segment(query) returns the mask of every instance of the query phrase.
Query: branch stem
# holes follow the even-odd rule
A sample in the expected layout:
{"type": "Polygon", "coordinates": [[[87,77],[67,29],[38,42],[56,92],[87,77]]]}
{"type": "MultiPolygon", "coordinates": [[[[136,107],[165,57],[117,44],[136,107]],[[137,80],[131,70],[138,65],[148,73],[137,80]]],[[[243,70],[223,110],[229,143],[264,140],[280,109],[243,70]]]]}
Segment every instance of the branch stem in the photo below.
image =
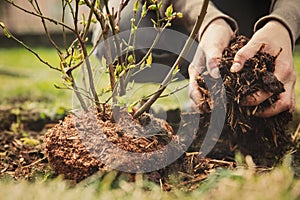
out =
{"type": "Polygon", "coordinates": [[[187,55],[190,49],[192,44],[196,37],[199,31],[202,24],[207,11],[208,3],[209,5],[209,0],[204,0],[200,13],[198,16],[192,31],[183,48],[180,54],[167,75],[160,85],[158,89],[151,98],[149,98],[147,102],[137,110],[133,117],[137,118],[147,110],[150,108],[152,104],[156,101],[166,88],[171,81],[173,76],[173,73],[177,66],[179,66],[184,59],[187,55]]]}

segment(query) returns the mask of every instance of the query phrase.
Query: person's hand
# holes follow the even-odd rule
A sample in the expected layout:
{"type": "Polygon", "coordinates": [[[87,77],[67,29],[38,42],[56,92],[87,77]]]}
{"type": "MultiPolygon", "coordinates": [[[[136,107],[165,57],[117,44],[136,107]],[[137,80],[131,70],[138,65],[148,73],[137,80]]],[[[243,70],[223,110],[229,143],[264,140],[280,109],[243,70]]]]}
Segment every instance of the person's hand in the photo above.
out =
{"type": "Polygon", "coordinates": [[[233,35],[233,32],[231,28],[224,19],[219,18],[213,21],[207,28],[203,34],[195,55],[193,60],[188,69],[190,78],[189,87],[189,95],[192,101],[192,107],[197,110],[204,111],[202,112],[207,112],[208,110],[203,103],[203,96],[198,88],[199,88],[196,79],[204,67],[206,66],[209,73],[213,78],[218,78],[220,75],[218,67],[218,62],[222,55],[223,50],[227,47],[233,35]]]}
{"type": "MultiPolygon", "coordinates": [[[[237,72],[242,69],[244,64],[246,60],[254,56],[263,44],[266,46],[262,50],[274,56],[277,55],[282,47],[282,51],[277,58],[275,62],[275,68],[274,75],[284,84],[285,92],[281,93],[278,100],[271,106],[267,108],[262,112],[258,112],[256,115],[260,117],[270,117],[280,113],[288,109],[290,112],[294,111],[295,105],[295,99],[294,88],[296,80],[296,75],[294,69],[292,50],[291,42],[289,33],[285,27],[279,22],[273,20],[268,22],[265,26],[258,30],[247,44],[237,52],[234,59],[234,63],[231,68],[231,72],[237,72]]],[[[245,106],[253,106],[258,105],[264,101],[273,94],[262,91],[258,91],[252,95],[247,97],[243,104],[245,106]]]]}

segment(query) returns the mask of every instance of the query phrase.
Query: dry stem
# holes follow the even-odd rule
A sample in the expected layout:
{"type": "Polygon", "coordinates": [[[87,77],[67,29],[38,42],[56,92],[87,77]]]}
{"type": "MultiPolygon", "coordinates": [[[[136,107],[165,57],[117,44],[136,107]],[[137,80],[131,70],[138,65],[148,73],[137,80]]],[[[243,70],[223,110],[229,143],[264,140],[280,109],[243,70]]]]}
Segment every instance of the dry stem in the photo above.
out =
{"type": "Polygon", "coordinates": [[[192,44],[198,33],[203,21],[207,11],[207,9],[209,2],[210,1],[206,0],[203,3],[201,11],[197,19],[193,29],[181,52],[177,59],[170,70],[168,74],[165,78],[156,92],[144,105],[140,107],[136,113],[134,114],[134,118],[137,118],[143,113],[150,108],[152,104],[156,101],[166,88],[171,81],[173,76],[173,71],[175,70],[177,66],[179,66],[188,53],[192,44]]]}

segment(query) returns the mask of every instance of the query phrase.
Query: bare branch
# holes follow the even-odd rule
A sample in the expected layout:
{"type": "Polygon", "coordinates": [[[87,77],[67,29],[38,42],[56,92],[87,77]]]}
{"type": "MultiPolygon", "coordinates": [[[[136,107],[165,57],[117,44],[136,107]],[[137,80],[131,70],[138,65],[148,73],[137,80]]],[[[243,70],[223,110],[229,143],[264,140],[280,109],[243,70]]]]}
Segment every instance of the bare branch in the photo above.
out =
{"type": "Polygon", "coordinates": [[[11,38],[22,46],[30,52],[36,57],[37,57],[39,61],[48,66],[48,67],[57,71],[61,71],[61,69],[55,67],[50,64],[39,56],[40,55],[33,50],[27,45],[23,42],[17,38],[12,34],[3,26],[0,23],[0,26],[9,36],[11,38]]]}
{"type": "Polygon", "coordinates": [[[117,20],[116,26],[119,27],[120,25],[121,16],[121,12],[127,5],[130,0],[121,0],[120,3],[118,10],[115,16],[115,17],[117,20]]]}
{"type": "MultiPolygon", "coordinates": [[[[63,54],[62,53],[60,49],[57,45],[53,40],[49,32],[44,18],[41,18],[43,27],[48,39],[52,45],[57,51],[59,54],[63,54]]],[[[39,15],[43,16],[43,15],[40,8],[38,3],[37,0],[34,0],[35,5],[36,3],[36,9],[34,6],[33,1],[31,4],[39,15]]]]}
{"type": "Polygon", "coordinates": [[[72,32],[76,34],[75,30],[71,27],[64,23],[48,17],[47,16],[43,16],[34,12],[29,11],[16,4],[12,1],[8,0],[3,0],[10,4],[22,11],[29,14],[46,20],[57,25],[60,25],[66,28],[72,32]]]}
{"type": "Polygon", "coordinates": [[[168,85],[172,79],[173,75],[173,71],[175,70],[177,66],[179,66],[184,59],[188,53],[193,42],[197,35],[202,24],[207,11],[208,3],[209,5],[209,0],[204,0],[200,13],[198,16],[192,31],[183,48],[180,54],[170,70],[168,74],[162,82],[159,88],[155,94],[141,107],[139,109],[134,115],[134,119],[138,117],[143,113],[150,108],[153,103],[155,102],[165,89],[168,85]]]}
{"type": "MultiPolygon", "coordinates": [[[[123,65],[123,59],[121,55],[121,46],[120,39],[118,35],[118,30],[116,28],[115,22],[114,15],[111,14],[109,8],[108,4],[108,0],[104,0],[104,2],[105,6],[109,21],[110,25],[113,35],[116,48],[118,59],[118,63],[119,65],[123,65]]],[[[125,79],[121,78],[120,83],[120,95],[125,95],[126,91],[125,87],[124,80],[125,79]]]]}

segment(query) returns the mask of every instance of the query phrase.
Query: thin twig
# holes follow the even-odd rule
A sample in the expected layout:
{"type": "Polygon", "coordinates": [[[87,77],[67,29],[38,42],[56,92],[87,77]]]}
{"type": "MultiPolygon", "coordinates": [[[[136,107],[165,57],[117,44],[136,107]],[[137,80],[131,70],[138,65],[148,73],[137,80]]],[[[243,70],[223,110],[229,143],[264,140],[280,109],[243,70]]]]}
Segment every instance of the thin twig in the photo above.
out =
{"type": "Polygon", "coordinates": [[[180,54],[170,70],[168,74],[163,81],[160,86],[156,93],[142,106],[139,109],[134,115],[134,119],[138,117],[147,110],[151,107],[151,105],[155,102],[165,89],[168,85],[172,79],[173,76],[173,72],[180,64],[184,59],[188,53],[192,44],[198,33],[203,21],[207,11],[208,3],[209,5],[209,0],[204,0],[200,14],[199,14],[193,29],[182,50],[180,54]]]}
{"type": "Polygon", "coordinates": [[[43,158],[37,160],[27,165],[23,166],[23,168],[27,168],[32,166],[43,161],[43,160],[47,159],[47,157],[43,157],[43,158]]]}
{"type": "MultiPolygon", "coordinates": [[[[110,13],[110,10],[108,4],[108,0],[104,0],[104,4],[106,9],[107,17],[108,15],[109,22],[112,32],[113,35],[116,48],[118,60],[118,64],[122,66],[123,64],[123,59],[121,53],[121,46],[120,39],[118,35],[118,32],[116,28],[114,16],[110,13]]],[[[119,95],[121,95],[121,96],[126,94],[126,89],[124,83],[124,78],[121,78],[120,83],[120,88],[119,95]]]]}
{"type": "MultiPolygon", "coordinates": [[[[49,32],[44,18],[41,18],[42,23],[43,27],[48,39],[52,45],[57,51],[59,54],[63,54],[62,53],[60,49],[57,45],[53,40],[49,32]]],[[[34,6],[33,1],[31,4],[32,6],[36,11],[39,15],[44,16],[42,12],[41,11],[40,7],[37,1],[38,0],[34,0],[35,5],[36,3],[36,9],[34,6]]]]}
{"type": "MultiPolygon", "coordinates": [[[[68,53],[67,42],[67,38],[65,28],[66,27],[62,26],[62,32],[64,47],[67,53],[68,53]]],[[[62,19],[61,19],[64,24],[65,22],[65,16],[66,8],[67,4],[63,3],[66,1],[62,0],[62,19]]]]}
{"type": "Polygon", "coordinates": [[[120,3],[118,10],[115,16],[115,17],[117,20],[116,26],[119,27],[120,25],[121,16],[121,12],[128,4],[130,0],[121,0],[120,3]]]}
{"type": "Polygon", "coordinates": [[[80,92],[79,91],[75,81],[74,80],[73,76],[71,75],[73,74],[70,75],[72,79],[72,85],[73,91],[74,91],[76,96],[79,101],[81,106],[85,112],[88,112],[88,108],[83,98],[82,97],[80,92]]]}
{"type": "MultiPolygon", "coordinates": [[[[114,68],[112,60],[110,45],[108,41],[108,29],[105,23],[105,21],[103,16],[101,13],[100,14],[96,8],[91,7],[91,2],[88,0],[84,0],[86,4],[89,8],[93,9],[94,14],[100,24],[102,30],[102,34],[104,39],[104,44],[106,52],[106,57],[108,65],[109,74],[110,80],[110,86],[111,84],[113,102],[116,102],[116,92],[115,88],[116,84],[114,73],[114,68]]],[[[99,9],[102,10],[101,5],[99,5],[99,9]]]]}
{"type": "Polygon", "coordinates": [[[5,27],[0,24],[0,27],[8,33],[10,38],[11,38],[22,46],[30,52],[36,57],[37,57],[39,61],[46,65],[50,68],[58,71],[61,71],[61,69],[55,67],[50,64],[46,61],[41,58],[38,53],[37,53],[28,46],[23,42],[10,33],[5,27]]]}
{"type": "Polygon", "coordinates": [[[96,0],[93,0],[92,4],[91,5],[92,8],[90,8],[89,16],[88,17],[87,24],[84,31],[83,36],[83,38],[86,38],[89,31],[89,29],[91,24],[93,13],[93,9],[91,9],[95,7],[96,0]]]}
{"type": "Polygon", "coordinates": [[[62,22],[56,20],[48,17],[47,16],[43,16],[39,14],[29,11],[16,4],[12,1],[8,0],[3,0],[5,1],[18,9],[24,12],[29,14],[46,20],[55,24],[56,25],[60,25],[66,28],[72,32],[75,33],[74,29],[66,24],[62,22]]]}

